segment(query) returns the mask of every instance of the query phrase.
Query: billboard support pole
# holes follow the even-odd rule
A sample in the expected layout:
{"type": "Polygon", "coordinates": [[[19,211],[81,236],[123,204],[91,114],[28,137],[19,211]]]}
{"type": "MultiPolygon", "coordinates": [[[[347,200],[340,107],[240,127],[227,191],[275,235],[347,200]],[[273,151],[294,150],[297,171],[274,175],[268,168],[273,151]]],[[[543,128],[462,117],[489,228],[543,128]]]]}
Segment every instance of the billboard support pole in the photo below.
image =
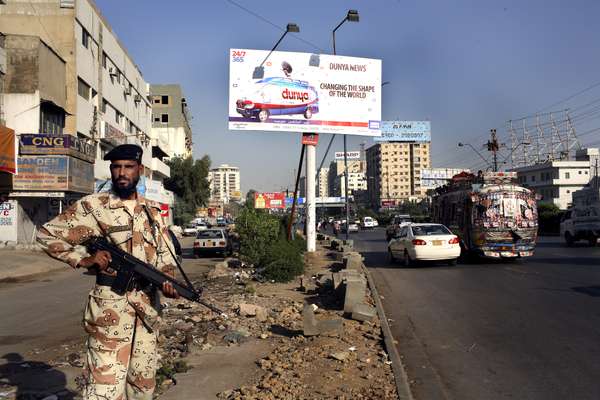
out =
{"type": "Polygon", "coordinates": [[[316,146],[313,144],[306,144],[307,150],[306,175],[306,208],[307,212],[306,214],[307,252],[312,252],[316,251],[316,200],[315,196],[316,178],[316,146]]]}
{"type": "Polygon", "coordinates": [[[296,204],[297,202],[298,187],[301,173],[305,150],[306,145],[303,144],[301,150],[300,158],[297,173],[294,192],[291,212],[290,216],[290,220],[288,221],[287,234],[287,238],[289,242],[292,237],[292,228],[294,224],[296,204]]]}

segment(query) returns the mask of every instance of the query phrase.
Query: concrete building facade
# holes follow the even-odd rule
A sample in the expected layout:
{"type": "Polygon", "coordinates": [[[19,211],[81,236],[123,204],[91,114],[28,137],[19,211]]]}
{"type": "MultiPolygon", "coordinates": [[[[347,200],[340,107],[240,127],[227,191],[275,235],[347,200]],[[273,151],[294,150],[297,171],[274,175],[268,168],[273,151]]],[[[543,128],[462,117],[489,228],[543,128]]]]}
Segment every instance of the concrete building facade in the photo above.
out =
{"type": "MultiPolygon", "coordinates": [[[[328,174],[328,196],[333,197],[343,197],[345,192],[345,184],[344,175],[345,169],[343,159],[335,160],[330,163],[328,174]]],[[[349,191],[362,190],[364,189],[365,182],[366,164],[364,160],[356,159],[348,160],[348,181],[349,191]]]]}
{"type": "MultiPolygon", "coordinates": [[[[19,60],[19,70],[11,74],[11,61],[6,63],[7,74],[1,98],[0,110],[7,126],[15,130],[17,134],[65,134],[78,139],[73,141],[95,153],[91,165],[92,184],[89,189],[62,200],[66,204],[87,193],[96,190],[110,178],[109,163],[103,160],[104,155],[118,144],[136,143],[144,149],[143,159],[145,188],[151,188],[145,194],[151,199],[172,206],[173,196],[162,187],[162,180],[170,175],[170,169],[162,160],[166,153],[152,136],[151,127],[152,112],[148,85],[133,60],[95,4],[92,0],[40,0],[33,2],[25,0],[0,1],[0,29],[5,35],[2,40],[15,56],[9,60],[19,60]]],[[[39,189],[38,198],[47,201],[48,192],[39,189]]],[[[42,218],[29,220],[36,225],[46,221],[42,218]]],[[[68,168],[75,173],[79,173],[78,168],[68,168]]],[[[20,200],[20,204],[25,204],[27,200],[20,200]]],[[[20,154],[19,160],[25,160],[20,154]]]]}
{"type": "Polygon", "coordinates": [[[154,139],[164,148],[169,157],[177,157],[186,158],[192,156],[192,141],[191,118],[189,112],[187,103],[180,85],[176,84],[150,84],[150,96],[152,104],[152,130],[154,139]]]}
{"type": "Polygon", "coordinates": [[[417,143],[413,142],[382,142],[374,145],[366,150],[366,163],[369,203],[373,208],[392,207],[406,201],[419,200],[426,196],[426,189],[421,186],[421,170],[429,168],[431,164],[430,155],[430,143],[426,142],[417,143]]]}
{"type": "Polygon", "coordinates": [[[576,151],[576,160],[552,161],[513,169],[517,174],[519,182],[524,186],[534,189],[541,197],[540,203],[548,203],[557,205],[562,210],[567,209],[572,203],[573,193],[582,189],[587,185],[600,167],[598,164],[599,149],[595,148],[589,148],[576,151]]]}
{"type": "Polygon", "coordinates": [[[231,201],[241,201],[241,193],[240,172],[238,167],[231,166],[227,164],[223,164],[216,168],[211,170],[208,175],[209,185],[211,193],[211,203],[227,204],[231,201]]]}
{"type": "Polygon", "coordinates": [[[327,197],[329,193],[329,185],[328,181],[329,169],[328,167],[323,167],[318,171],[317,178],[317,192],[316,192],[318,197],[327,197]]]}

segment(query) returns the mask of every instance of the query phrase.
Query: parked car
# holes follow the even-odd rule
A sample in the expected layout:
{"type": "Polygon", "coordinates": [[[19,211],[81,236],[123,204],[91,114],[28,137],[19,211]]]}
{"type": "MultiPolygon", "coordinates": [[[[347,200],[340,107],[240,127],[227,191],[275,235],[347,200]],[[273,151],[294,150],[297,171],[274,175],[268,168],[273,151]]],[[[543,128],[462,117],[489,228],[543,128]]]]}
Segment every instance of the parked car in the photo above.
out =
{"type": "Polygon", "coordinates": [[[391,261],[402,260],[404,265],[408,266],[414,261],[445,261],[450,265],[455,265],[461,251],[458,237],[451,232],[447,227],[441,224],[426,223],[421,224],[406,224],[400,230],[390,241],[388,245],[388,252],[391,261]]]}
{"type": "Polygon", "coordinates": [[[366,216],[366,217],[363,218],[361,225],[362,229],[372,229],[376,226],[375,224],[375,220],[371,217],[366,216]]]}
{"type": "Polygon", "coordinates": [[[208,227],[206,223],[202,222],[196,224],[196,230],[199,231],[205,230],[209,228],[208,227]]]}
{"type": "Polygon", "coordinates": [[[189,225],[185,225],[183,229],[183,236],[192,236],[196,235],[198,231],[195,224],[187,224],[189,225]]]}
{"type": "Polygon", "coordinates": [[[225,218],[221,217],[219,217],[216,219],[216,223],[217,227],[223,227],[227,226],[227,222],[225,218]]]}
{"type": "Polygon", "coordinates": [[[199,231],[193,245],[193,253],[196,258],[202,255],[219,253],[226,257],[231,251],[231,242],[226,232],[221,229],[206,229],[208,230],[199,231]]]}
{"type": "Polygon", "coordinates": [[[401,227],[409,223],[411,223],[411,219],[410,215],[406,214],[395,215],[390,224],[386,229],[386,241],[390,241],[393,237],[399,233],[401,227]]]}

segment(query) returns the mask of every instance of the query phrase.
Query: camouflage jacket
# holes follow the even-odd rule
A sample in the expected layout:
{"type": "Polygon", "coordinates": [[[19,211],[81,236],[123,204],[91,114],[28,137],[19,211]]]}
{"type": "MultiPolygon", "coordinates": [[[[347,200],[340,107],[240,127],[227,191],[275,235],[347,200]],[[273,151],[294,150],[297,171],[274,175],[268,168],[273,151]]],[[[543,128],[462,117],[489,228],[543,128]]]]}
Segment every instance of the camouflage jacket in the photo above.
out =
{"type": "Polygon", "coordinates": [[[86,196],[75,203],[64,212],[40,228],[37,235],[37,240],[48,254],[52,257],[65,262],[75,269],[82,258],[89,256],[84,247],[80,245],[93,236],[102,236],[137,258],[150,264],[164,272],[173,275],[175,268],[175,263],[169,249],[175,254],[173,246],[165,224],[160,214],[160,206],[156,203],[138,195],[137,204],[132,215],[130,211],[123,203],[120,198],[111,192],[104,192],[86,196]],[[149,220],[148,213],[156,223],[152,224],[149,220]]]}

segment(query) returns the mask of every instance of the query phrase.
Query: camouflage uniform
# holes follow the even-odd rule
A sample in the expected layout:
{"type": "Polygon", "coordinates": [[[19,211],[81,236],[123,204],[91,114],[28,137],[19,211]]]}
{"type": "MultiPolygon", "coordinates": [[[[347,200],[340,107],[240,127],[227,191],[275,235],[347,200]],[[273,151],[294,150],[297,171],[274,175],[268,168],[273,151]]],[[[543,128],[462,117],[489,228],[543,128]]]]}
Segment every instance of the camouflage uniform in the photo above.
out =
{"type": "MultiPolygon", "coordinates": [[[[84,399],[151,399],[155,384],[155,372],[158,358],[156,353],[158,313],[152,305],[149,295],[141,290],[134,289],[121,296],[113,292],[109,286],[96,285],[90,293],[84,316],[83,324],[88,335],[85,373],[86,383],[84,399]]],[[[49,255],[67,263],[76,268],[81,259],[88,256],[81,244],[92,236],[102,236],[134,256],[169,274],[174,274],[175,264],[168,247],[173,250],[166,227],[160,215],[160,206],[139,196],[133,214],[114,193],[100,193],[84,197],[39,230],[38,241],[49,255]],[[145,210],[151,215],[156,224],[151,223],[145,210]]]]}

